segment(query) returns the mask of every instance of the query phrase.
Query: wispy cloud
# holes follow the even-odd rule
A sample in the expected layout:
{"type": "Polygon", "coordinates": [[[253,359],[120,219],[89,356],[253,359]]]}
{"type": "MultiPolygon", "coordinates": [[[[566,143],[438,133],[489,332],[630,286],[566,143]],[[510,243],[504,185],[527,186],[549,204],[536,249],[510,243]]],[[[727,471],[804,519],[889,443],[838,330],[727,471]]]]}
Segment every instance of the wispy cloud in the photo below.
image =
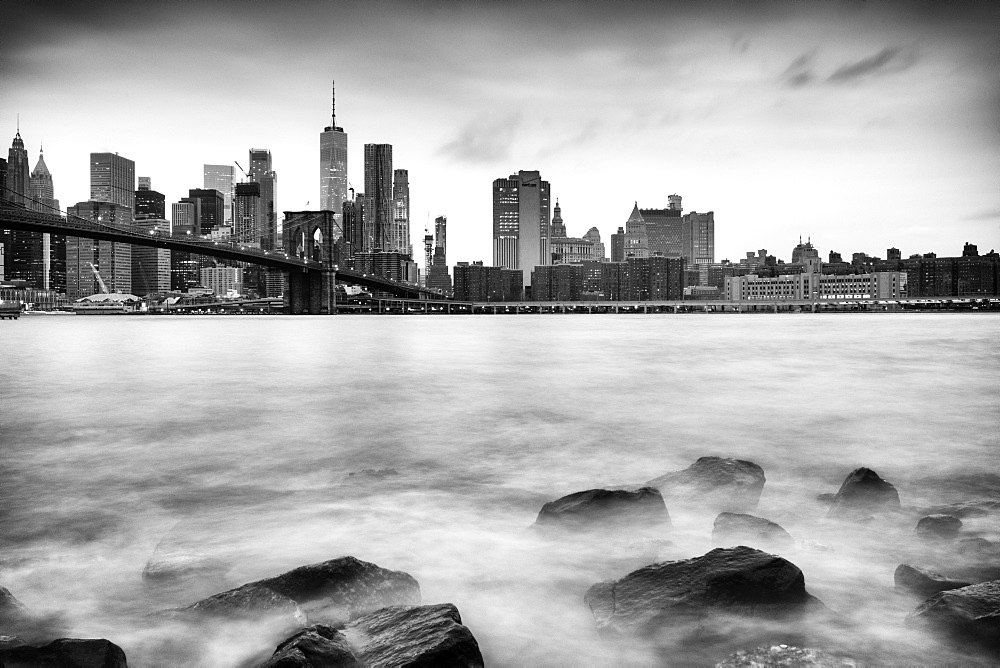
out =
{"type": "Polygon", "coordinates": [[[466,125],[454,139],[441,146],[439,153],[452,157],[460,161],[482,163],[505,160],[510,156],[510,147],[521,125],[522,117],[520,113],[515,113],[500,118],[486,117],[475,120],[466,125]]]}
{"type": "Polygon", "coordinates": [[[779,78],[782,83],[788,87],[797,88],[804,86],[813,80],[815,76],[812,70],[812,64],[815,53],[814,51],[805,53],[796,58],[786,69],[779,78]]]}
{"type": "Polygon", "coordinates": [[[962,219],[968,221],[987,221],[1000,220],[1000,208],[996,208],[992,209],[984,210],[964,216],[962,219]]]}
{"type": "Polygon", "coordinates": [[[827,81],[835,83],[845,83],[869,76],[874,76],[903,71],[913,66],[917,61],[916,54],[911,50],[906,50],[896,47],[886,47],[875,55],[850,63],[844,64],[831,74],[827,81]]]}

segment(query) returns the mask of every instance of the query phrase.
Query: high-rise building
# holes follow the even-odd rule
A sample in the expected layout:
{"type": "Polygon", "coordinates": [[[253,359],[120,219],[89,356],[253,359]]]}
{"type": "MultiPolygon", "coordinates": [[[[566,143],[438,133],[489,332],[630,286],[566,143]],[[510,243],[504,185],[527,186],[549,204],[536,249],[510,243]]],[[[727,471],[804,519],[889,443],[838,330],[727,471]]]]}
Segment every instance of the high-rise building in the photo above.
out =
{"type": "Polygon", "coordinates": [[[261,210],[262,216],[260,223],[260,237],[259,242],[262,248],[269,250],[281,247],[278,225],[278,218],[276,204],[276,173],[272,167],[272,158],[269,149],[250,149],[250,180],[259,184],[261,210]]]}
{"type": "Polygon", "coordinates": [[[186,198],[179,202],[172,204],[171,231],[174,234],[182,235],[186,234],[191,235],[195,234],[198,227],[198,210],[200,207],[200,201],[187,201],[186,198]]]}
{"type": "MultiPolygon", "coordinates": [[[[132,248],[129,244],[75,237],[68,237],[66,247],[67,299],[74,300],[97,293],[100,288],[93,271],[98,270],[109,292],[132,293],[132,248]]],[[[130,206],[112,202],[91,200],[66,209],[69,215],[120,227],[128,227],[132,225],[133,214],[130,206]]]]}
{"type": "Polygon", "coordinates": [[[266,219],[261,194],[261,185],[255,182],[237,184],[234,200],[234,211],[233,240],[245,244],[259,244],[263,234],[263,229],[266,219]]]}
{"type": "Polygon", "coordinates": [[[549,244],[551,236],[550,183],[541,179],[539,171],[521,171],[505,179],[500,177],[493,182],[493,261],[495,266],[522,270],[522,281],[529,281],[533,267],[551,264],[549,244]]]}
{"type": "Polygon", "coordinates": [[[593,254],[595,260],[602,262],[607,260],[607,258],[605,246],[601,239],[599,231],[597,227],[591,227],[583,238],[589,241],[593,244],[594,250],[593,254]]]}
{"type": "Polygon", "coordinates": [[[663,209],[645,208],[639,210],[644,220],[647,234],[650,256],[680,257],[682,253],[683,226],[682,215],[681,196],[674,194],[668,198],[669,206],[663,209]]]}
{"type": "Polygon", "coordinates": [[[551,225],[551,238],[561,238],[567,236],[565,225],[561,216],[561,208],[557,198],[551,225]]]}
{"type": "Polygon", "coordinates": [[[650,257],[648,238],[644,219],[639,210],[636,202],[632,212],[626,222],[624,241],[624,258],[646,258],[650,257]]]}
{"type": "Polygon", "coordinates": [[[202,235],[208,235],[223,225],[225,213],[224,206],[224,196],[220,191],[213,189],[189,189],[189,196],[180,201],[193,203],[197,200],[197,223],[195,234],[202,235]]]}
{"type": "MultiPolygon", "coordinates": [[[[27,232],[18,235],[26,235],[36,242],[41,241],[40,255],[42,263],[42,280],[38,287],[46,290],[51,289],[61,292],[65,292],[65,235],[54,235],[47,233],[39,233],[27,232]]],[[[45,163],[42,149],[40,148],[39,158],[29,177],[30,203],[34,210],[47,213],[59,214],[59,202],[54,197],[54,189],[52,176],[45,163]]]]}
{"type": "Polygon", "coordinates": [[[165,213],[165,195],[151,189],[151,183],[147,177],[139,177],[140,187],[134,194],[134,214],[136,220],[143,219],[151,219],[162,220],[166,218],[165,213]],[[143,184],[143,179],[147,180],[143,184]]]}
{"type": "Polygon", "coordinates": [[[348,168],[348,135],[336,124],[335,93],[335,88],[333,92],[331,123],[320,135],[320,209],[329,210],[338,215],[342,215],[343,203],[347,200],[348,182],[347,172],[348,168]]]}
{"type": "Polygon", "coordinates": [[[623,262],[625,258],[624,247],[625,232],[623,227],[619,226],[617,232],[617,233],[611,235],[611,262],[616,263],[623,262]]]}
{"type": "Polygon", "coordinates": [[[393,226],[389,250],[402,253],[412,257],[412,247],[410,241],[409,225],[410,211],[410,198],[408,178],[408,171],[404,169],[395,169],[393,173],[394,177],[393,184],[393,226]]]}
{"type": "Polygon", "coordinates": [[[427,278],[427,287],[433,289],[448,293],[452,292],[452,283],[448,271],[446,251],[447,243],[446,239],[447,233],[447,216],[440,216],[435,219],[435,245],[432,262],[430,266],[427,278]]]}
{"type": "Polygon", "coordinates": [[[135,169],[135,162],[114,153],[90,153],[91,178],[90,185],[90,201],[110,202],[120,205],[132,210],[134,205],[134,194],[136,190],[135,169]]]}
{"type": "Polygon", "coordinates": [[[425,258],[424,271],[422,285],[426,287],[426,280],[431,268],[433,260],[434,237],[429,230],[425,230],[424,241],[424,260],[425,258]]]}
{"type": "Polygon", "coordinates": [[[145,191],[152,190],[151,183],[151,177],[145,176],[138,176],[138,182],[137,191],[145,191]]]}
{"type": "Polygon", "coordinates": [[[203,164],[203,189],[208,190],[216,190],[222,194],[224,211],[220,225],[232,225],[233,216],[232,207],[235,178],[233,165],[223,165],[203,164]]]}
{"type": "Polygon", "coordinates": [[[686,258],[687,269],[697,269],[700,273],[700,285],[707,285],[707,267],[714,262],[714,212],[700,213],[692,211],[682,217],[682,257],[686,258]]]}
{"type": "Polygon", "coordinates": [[[373,231],[372,249],[376,251],[395,251],[392,241],[393,213],[393,185],[392,146],[388,144],[365,144],[365,196],[371,204],[371,208],[366,207],[365,216],[370,219],[373,231]]]}
{"type": "MultiPolygon", "coordinates": [[[[152,293],[164,293],[171,290],[171,269],[172,251],[165,249],[142,246],[132,246],[131,260],[132,264],[132,287],[131,292],[139,296],[145,296],[152,293]]],[[[154,232],[169,232],[170,226],[169,222],[163,218],[143,217],[138,217],[132,226],[138,230],[154,232]]],[[[139,201],[138,194],[151,191],[139,190],[137,194],[137,206],[139,201]]]]}

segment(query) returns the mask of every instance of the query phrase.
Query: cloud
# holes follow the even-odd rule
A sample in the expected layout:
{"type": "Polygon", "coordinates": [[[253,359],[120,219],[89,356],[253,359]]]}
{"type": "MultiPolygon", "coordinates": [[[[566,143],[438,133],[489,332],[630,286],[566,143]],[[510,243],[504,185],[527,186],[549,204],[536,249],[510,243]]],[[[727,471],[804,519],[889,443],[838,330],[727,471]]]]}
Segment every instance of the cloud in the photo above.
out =
{"type": "Polygon", "coordinates": [[[807,84],[815,78],[815,76],[812,71],[812,61],[816,52],[812,51],[801,55],[794,60],[782,74],[779,78],[787,87],[798,88],[807,84]]]}
{"type": "Polygon", "coordinates": [[[984,210],[963,217],[962,220],[971,221],[991,221],[1000,219],[1000,208],[984,210]]]}
{"type": "Polygon", "coordinates": [[[873,76],[899,72],[907,69],[916,63],[918,57],[911,51],[905,51],[897,47],[886,47],[873,56],[851,63],[842,66],[829,76],[828,81],[835,83],[841,83],[853,81],[871,75],[873,76]]]}
{"type": "Polygon", "coordinates": [[[456,138],[440,147],[439,153],[452,157],[460,161],[476,163],[483,163],[506,160],[510,155],[510,147],[522,123],[522,117],[519,112],[499,118],[484,117],[471,122],[462,129],[456,138]]]}

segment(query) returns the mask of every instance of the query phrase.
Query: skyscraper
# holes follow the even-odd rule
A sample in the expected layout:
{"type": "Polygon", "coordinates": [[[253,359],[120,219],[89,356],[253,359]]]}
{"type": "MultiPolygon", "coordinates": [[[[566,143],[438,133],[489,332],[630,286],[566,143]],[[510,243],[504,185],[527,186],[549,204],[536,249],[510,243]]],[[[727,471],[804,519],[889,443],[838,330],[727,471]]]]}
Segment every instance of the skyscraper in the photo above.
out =
{"type": "Polygon", "coordinates": [[[692,211],[682,217],[682,255],[686,260],[687,269],[697,269],[699,273],[699,285],[706,285],[708,268],[714,261],[714,212],[700,213],[692,211]]]}
{"type": "Polygon", "coordinates": [[[636,201],[633,211],[626,222],[625,230],[624,245],[624,258],[627,259],[631,257],[640,258],[646,258],[650,257],[648,238],[644,219],[639,210],[636,201]]]}
{"type": "Polygon", "coordinates": [[[393,173],[394,177],[393,184],[393,225],[390,246],[387,250],[399,252],[412,257],[412,247],[410,243],[409,225],[410,213],[410,197],[408,179],[408,171],[404,169],[395,169],[393,173]]]}
{"type": "MultiPolygon", "coordinates": [[[[30,288],[45,288],[47,276],[47,260],[46,235],[36,232],[6,230],[2,234],[4,277],[7,280],[25,280],[30,288]]],[[[29,158],[18,129],[8,153],[5,197],[16,203],[34,210],[40,210],[40,204],[35,202],[33,196],[29,158]]],[[[40,159],[39,166],[44,168],[44,161],[40,159]]],[[[47,183],[51,189],[51,180],[47,183]]]]}
{"type": "Polygon", "coordinates": [[[342,215],[343,202],[347,200],[348,182],[347,174],[348,164],[348,135],[336,124],[335,101],[335,88],[333,92],[331,123],[320,135],[320,209],[329,210],[338,215],[342,215]]]}
{"type": "Polygon", "coordinates": [[[371,221],[373,231],[371,243],[373,251],[393,251],[392,237],[393,209],[393,185],[392,146],[388,144],[365,144],[365,197],[371,202],[371,208],[365,206],[365,217],[371,221]]]}
{"type": "Polygon", "coordinates": [[[259,223],[259,242],[262,248],[270,250],[281,246],[280,242],[276,204],[276,173],[273,169],[271,154],[268,149],[250,149],[250,180],[259,184],[260,200],[262,217],[259,223]]]}
{"type": "Polygon", "coordinates": [[[448,293],[452,292],[452,282],[448,272],[446,251],[447,241],[447,216],[440,216],[435,219],[435,228],[434,233],[435,245],[432,263],[429,269],[427,280],[427,287],[448,293]]]}
{"type": "MultiPolygon", "coordinates": [[[[98,270],[109,291],[127,293],[132,292],[132,247],[128,244],[68,236],[66,250],[67,283],[66,288],[67,299],[74,300],[97,293],[100,290],[92,269],[98,270]]],[[[132,222],[132,209],[124,205],[105,201],[87,201],[66,209],[69,215],[121,227],[129,227],[132,222]]]]}
{"type": "Polygon", "coordinates": [[[220,165],[204,164],[203,169],[203,188],[207,190],[217,190],[222,194],[224,203],[224,213],[220,225],[232,225],[233,216],[232,207],[235,178],[233,165],[220,165]]]}
{"type": "Polygon", "coordinates": [[[682,255],[682,198],[675,193],[668,198],[669,206],[664,209],[640,209],[640,213],[644,219],[647,233],[650,255],[658,255],[676,257],[682,255]]]}
{"type": "Polygon", "coordinates": [[[202,235],[209,235],[214,230],[223,225],[224,215],[224,196],[220,191],[213,189],[189,189],[189,196],[180,201],[185,202],[199,201],[196,208],[197,217],[195,234],[202,235]]]}
{"type": "Polygon", "coordinates": [[[507,178],[496,179],[493,183],[493,266],[522,270],[522,280],[529,281],[532,269],[536,266],[551,264],[549,245],[551,235],[550,222],[551,216],[549,183],[542,180],[538,171],[522,171],[507,178]]]}
{"type": "Polygon", "coordinates": [[[148,219],[165,220],[165,197],[162,193],[152,190],[151,181],[150,177],[138,177],[139,185],[138,189],[134,194],[134,203],[133,212],[136,220],[143,219],[148,219]]]}
{"type": "Polygon", "coordinates": [[[557,199],[555,204],[551,227],[551,237],[554,238],[566,237],[567,235],[565,225],[561,216],[561,207],[560,207],[557,199]]]}
{"type": "Polygon", "coordinates": [[[121,205],[131,210],[134,205],[134,194],[136,190],[135,169],[135,162],[120,156],[116,153],[90,153],[91,178],[90,187],[90,201],[110,202],[121,205]]]}
{"type": "MultiPolygon", "coordinates": [[[[20,233],[30,235],[33,241],[41,240],[40,250],[31,252],[33,256],[41,258],[42,268],[41,283],[37,286],[43,289],[53,289],[59,292],[65,292],[65,235],[54,235],[47,233],[20,233]]],[[[42,147],[40,149],[39,158],[29,177],[30,205],[35,211],[59,214],[59,202],[54,197],[54,189],[52,176],[44,160],[42,147]]]]}
{"type": "Polygon", "coordinates": [[[237,184],[234,200],[234,215],[233,240],[242,243],[248,244],[259,243],[262,236],[263,223],[266,219],[261,194],[261,185],[255,182],[237,184]]]}

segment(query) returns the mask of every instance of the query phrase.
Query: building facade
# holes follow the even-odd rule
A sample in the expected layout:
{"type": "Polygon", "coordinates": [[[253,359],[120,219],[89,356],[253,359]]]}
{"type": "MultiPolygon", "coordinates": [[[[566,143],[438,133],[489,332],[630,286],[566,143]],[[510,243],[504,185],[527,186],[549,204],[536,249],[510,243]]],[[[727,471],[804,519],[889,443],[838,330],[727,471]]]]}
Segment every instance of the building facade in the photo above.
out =
{"type": "Polygon", "coordinates": [[[233,220],[233,240],[239,243],[262,247],[261,241],[266,234],[265,228],[267,220],[261,195],[261,185],[255,182],[237,184],[234,199],[233,220]]]}
{"type": "Polygon", "coordinates": [[[320,134],[320,209],[332,211],[338,215],[342,214],[343,204],[348,198],[348,137],[342,127],[337,126],[335,104],[335,87],[333,89],[331,123],[320,134]]]}
{"type": "MultiPolygon", "coordinates": [[[[99,272],[109,292],[132,293],[132,247],[128,244],[68,236],[66,248],[66,294],[68,299],[75,300],[98,293],[101,289],[94,272],[99,272]]],[[[67,209],[67,214],[120,227],[131,227],[133,215],[131,206],[103,201],[87,201],[67,209]]]]}
{"type": "MultiPolygon", "coordinates": [[[[171,288],[171,268],[172,253],[169,249],[165,249],[143,246],[131,246],[132,275],[132,286],[131,293],[139,296],[143,296],[153,293],[162,293],[169,292],[171,288]]],[[[162,218],[143,217],[135,219],[133,226],[138,230],[169,233],[170,225],[168,221],[162,218]]]]}
{"type": "Polygon", "coordinates": [[[223,198],[223,213],[219,225],[231,225],[233,219],[232,206],[235,187],[235,173],[233,165],[223,165],[203,164],[203,190],[215,190],[221,193],[223,198]]]}
{"type": "Polygon", "coordinates": [[[210,267],[200,269],[200,279],[201,285],[209,289],[216,295],[222,297],[228,296],[231,291],[238,295],[242,295],[244,290],[243,279],[243,269],[239,267],[210,267]]]}
{"type": "Polygon", "coordinates": [[[393,221],[391,233],[389,250],[396,251],[412,257],[412,247],[410,239],[410,195],[408,179],[408,169],[394,169],[393,174],[393,221]]]}
{"type": "Polygon", "coordinates": [[[270,250],[281,247],[278,223],[278,210],[276,206],[276,199],[277,177],[272,165],[272,157],[269,150],[252,148],[250,152],[250,181],[259,184],[259,190],[261,213],[261,217],[258,222],[259,232],[258,242],[263,249],[270,250]]]}
{"type": "Polygon", "coordinates": [[[115,153],[105,153],[90,153],[90,201],[97,201],[114,203],[132,210],[134,206],[134,197],[136,189],[135,166],[134,162],[115,153]]]}
{"type": "Polygon", "coordinates": [[[365,218],[370,221],[371,239],[366,250],[379,251],[395,251],[393,223],[394,217],[393,194],[393,179],[392,146],[388,144],[365,144],[365,162],[364,166],[365,184],[364,195],[366,199],[365,218]]]}
{"type": "Polygon", "coordinates": [[[426,286],[431,289],[439,290],[447,294],[451,294],[453,289],[452,283],[447,264],[446,250],[447,246],[447,216],[439,216],[435,220],[434,240],[435,244],[432,261],[427,275],[426,286]]]}
{"type": "Polygon", "coordinates": [[[524,282],[530,280],[530,274],[534,267],[551,265],[551,216],[550,183],[541,179],[539,171],[522,171],[507,178],[496,179],[493,183],[493,261],[495,266],[521,270],[524,282]]]}

